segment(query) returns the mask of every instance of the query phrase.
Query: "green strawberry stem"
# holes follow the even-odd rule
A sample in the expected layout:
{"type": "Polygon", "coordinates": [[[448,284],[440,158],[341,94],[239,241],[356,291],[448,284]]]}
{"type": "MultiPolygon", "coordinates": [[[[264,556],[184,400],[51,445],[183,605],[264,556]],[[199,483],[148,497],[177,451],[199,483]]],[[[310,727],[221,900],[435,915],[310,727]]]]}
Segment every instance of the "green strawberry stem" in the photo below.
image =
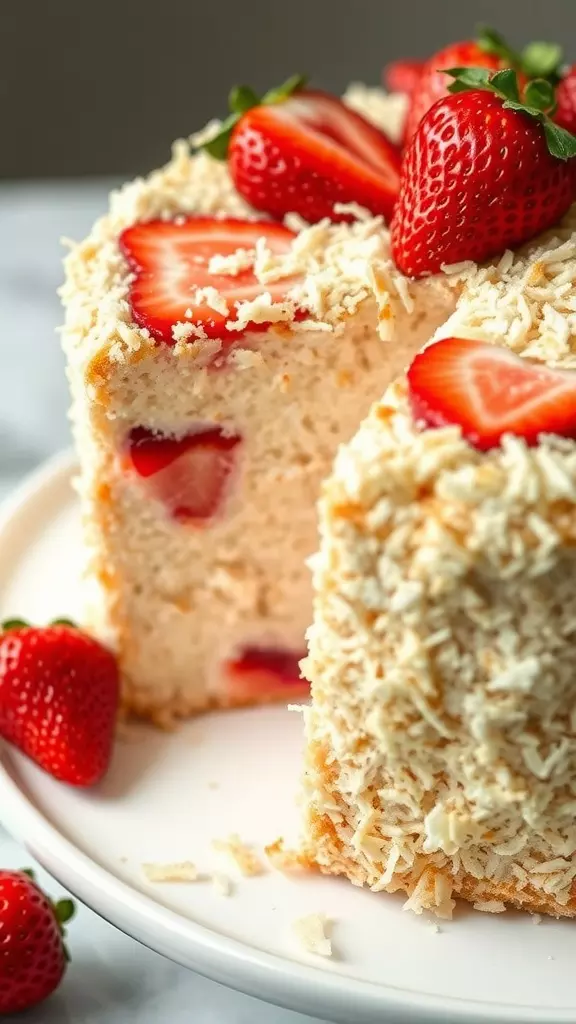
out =
{"type": "Polygon", "coordinates": [[[560,81],[563,55],[562,49],[558,44],[541,41],[536,41],[529,44],[520,52],[514,51],[500,33],[488,26],[477,26],[477,44],[484,52],[498,57],[508,66],[523,73],[529,78],[546,78],[556,82],[560,81]]]}
{"type": "Polygon", "coordinates": [[[520,95],[516,72],[511,68],[493,73],[488,69],[476,67],[448,69],[445,73],[455,79],[448,88],[452,94],[470,90],[479,89],[490,91],[503,99],[503,107],[520,112],[540,122],[543,128],[550,153],[559,159],[566,160],[576,156],[576,136],[555,124],[551,119],[556,109],[555,90],[551,82],[541,78],[529,82],[524,91],[524,99],[520,95]]]}
{"type": "Polygon", "coordinates": [[[78,629],[77,623],[70,619],[65,617],[60,617],[51,621],[50,625],[57,626],[67,626],[71,628],[78,629]]]}
{"type": "Polygon", "coordinates": [[[260,98],[253,89],[247,86],[234,86],[229,95],[229,102],[230,114],[222,123],[217,134],[203,144],[198,148],[203,149],[216,159],[226,160],[230,138],[234,128],[244,113],[256,106],[274,104],[282,102],[304,87],[306,83],[306,77],[298,74],[292,76],[281,85],[268,91],[260,98]]]}

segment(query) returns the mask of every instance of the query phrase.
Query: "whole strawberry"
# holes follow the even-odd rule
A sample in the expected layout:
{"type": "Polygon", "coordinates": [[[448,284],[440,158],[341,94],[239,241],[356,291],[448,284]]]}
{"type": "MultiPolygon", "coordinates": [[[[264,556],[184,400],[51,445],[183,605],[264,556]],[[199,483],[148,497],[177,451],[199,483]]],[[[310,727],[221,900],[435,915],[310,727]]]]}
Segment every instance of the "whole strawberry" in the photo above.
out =
{"type": "Polygon", "coordinates": [[[16,1013],[34,1006],[50,996],[59,985],[65,972],[68,958],[64,942],[64,925],[74,915],[73,901],[63,900],[55,905],[42,893],[30,873],[0,869],[0,1015],[16,1013]]]}
{"type": "Polygon", "coordinates": [[[111,755],[119,694],[118,671],[114,656],[100,644],[69,624],[55,624],[37,629],[17,621],[5,625],[0,637],[0,735],[15,745],[55,778],[80,787],[92,785],[100,780],[108,767],[111,755]]]}
{"type": "Polygon", "coordinates": [[[214,158],[227,159],[230,174],[237,190],[252,207],[280,220],[288,213],[297,213],[311,224],[327,217],[336,221],[350,219],[350,215],[337,209],[338,204],[355,203],[389,220],[399,191],[400,181],[400,153],[398,147],[377,127],[329,93],[305,89],[302,77],[295,76],[281,87],[270,91],[260,98],[248,87],[235,88],[230,95],[231,114],[216,137],[203,145],[214,158]]]}
{"type": "Polygon", "coordinates": [[[402,187],[391,228],[392,253],[400,270],[413,277],[439,272],[443,265],[469,260],[481,262],[509,248],[517,247],[559,221],[574,200],[576,138],[552,122],[545,111],[554,109],[554,88],[544,80],[529,82],[521,103],[515,72],[508,70],[492,75],[483,68],[453,69],[453,94],[437,102],[424,118],[406,152],[402,187]]]}

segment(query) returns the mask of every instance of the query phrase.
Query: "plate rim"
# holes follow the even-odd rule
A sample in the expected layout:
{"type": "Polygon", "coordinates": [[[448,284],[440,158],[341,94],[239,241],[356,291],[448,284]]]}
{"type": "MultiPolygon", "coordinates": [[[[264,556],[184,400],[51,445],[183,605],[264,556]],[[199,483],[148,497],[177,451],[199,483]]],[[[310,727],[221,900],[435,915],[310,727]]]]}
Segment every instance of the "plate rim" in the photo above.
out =
{"type": "MultiPolygon", "coordinates": [[[[487,1002],[423,993],[328,972],[320,968],[255,948],[183,916],[141,892],[99,864],[65,837],[18,784],[10,768],[9,746],[0,743],[0,821],[58,881],[103,918],[144,945],[210,979],[265,1001],[307,1014],[344,1020],[341,1014],[351,1009],[365,1021],[381,1019],[384,1012],[397,1024],[417,1019],[428,1024],[544,1024],[573,1024],[575,1010],[487,1002]]],[[[78,464],[73,451],[67,448],[36,468],[0,505],[0,543],[19,517],[47,493],[69,481],[78,464]]]]}

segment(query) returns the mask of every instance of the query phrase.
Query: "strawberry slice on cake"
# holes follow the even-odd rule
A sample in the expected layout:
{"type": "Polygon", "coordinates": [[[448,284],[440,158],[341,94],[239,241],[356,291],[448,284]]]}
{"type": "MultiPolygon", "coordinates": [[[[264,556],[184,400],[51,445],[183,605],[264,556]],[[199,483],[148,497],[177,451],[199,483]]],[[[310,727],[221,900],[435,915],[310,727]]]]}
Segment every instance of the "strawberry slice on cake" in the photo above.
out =
{"type": "Polygon", "coordinates": [[[521,436],[529,446],[537,445],[542,434],[553,434],[570,438],[576,438],[576,375],[575,371],[556,369],[518,357],[508,350],[484,343],[455,338],[447,338],[430,345],[416,356],[407,373],[410,400],[415,418],[428,426],[437,427],[452,425],[460,425],[464,437],[477,449],[486,450],[499,445],[505,433],[521,436]]]}
{"type": "MultiPolygon", "coordinates": [[[[175,324],[188,323],[196,328],[196,336],[207,338],[238,338],[240,331],[228,329],[237,319],[239,305],[262,295],[263,288],[254,275],[251,265],[254,261],[256,243],[264,243],[272,255],[287,254],[296,235],[283,226],[267,222],[233,219],[183,216],[170,220],[156,220],[136,224],[122,232],[120,245],[133,275],[129,298],[135,321],[155,338],[169,344],[174,342],[173,329],[175,324]],[[210,270],[211,258],[232,256],[240,251],[247,259],[247,266],[240,266],[233,275],[215,273],[210,270]]],[[[282,301],[294,280],[272,281],[266,288],[272,301],[282,301]]],[[[245,329],[265,330],[269,323],[261,321],[247,323],[245,329]]]]}

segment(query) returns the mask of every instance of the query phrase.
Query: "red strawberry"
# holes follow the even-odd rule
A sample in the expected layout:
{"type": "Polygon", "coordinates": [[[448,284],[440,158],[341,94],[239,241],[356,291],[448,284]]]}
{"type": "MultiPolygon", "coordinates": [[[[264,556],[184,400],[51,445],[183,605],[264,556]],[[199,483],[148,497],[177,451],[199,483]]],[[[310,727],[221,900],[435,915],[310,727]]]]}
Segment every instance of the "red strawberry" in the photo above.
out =
{"type": "Polygon", "coordinates": [[[484,343],[454,338],[448,338],[428,346],[414,360],[407,373],[410,400],[415,417],[433,428],[454,424],[461,426],[464,438],[481,450],[487,450],[500,444],[502,436],[507,433],[522,437],[531,446],[536,445],[541,434],[550,433],[576,439],[576,372],[555,369],[520,358],[506,349],[484,343]]]}
{"type": "Polygon", "coordinates": [[[441,98],[448,95],[451,78],[444,73],[450,69],[462,67],[482,67],[496,71],[502,66],[501,58],[491,53],[486,53],[475,41],[464,41],[447,46],[425,62],[411,96],[404,136],[405,143],[409,142],[427,111],[441,98]]]}
{"type": "Polygon", "coordinates": [[[420,77],[426,62],[422,60],[412,59],[404,59],[391,62],[384,68],[383,75],[383,83],[389,92],[398,92],[410,95],[419,83],[420,77]]]}
{"type": "Polygon", "coordinates": [[[220,427],[199,428],[179,440],[140,427],[131,431],[128,448],[129,462],[138,475],[146,480],[146,488],[153,497],[163,503],[171,516],[177,520],[198,526],[207,526],[221,508],[229,490],[231,475],[236,465],[240,436],[225,433],[220,427]]]}
{"type": "MultiPolygon", "coordinates": [[[[259,239],[265,239],[267,247],[275,254],[287,253],[294,239],[294,234],[283,226],[267,222],[187,216],[171,221],[157,220],[137,224],[125,230],[120,237],[120,246],[135,277],[130,289],[130,301],[135,322],[148,329],[153,337],[173,345],[172,326],[179,322],[188,322],[200,327],[205,337],[235,340],[242,336],[243,331],[229,331],[225,323],[238,319],[235,303],[252,300],[264,292],[269,292],[274,301],[282,301],[295,279],[284,279],[263,285],[258,282],[251,269],[245,269],[234,275],[210,273],[208,268],[211,257],[231,255],[240,249],[253,250],[259,239]],[[197,290],[211,286],[224,297],[229,307],[229,313],[217,312],[203,300],[195,301],[197,290]]],[[[270,324],[249,324],[246,330],[265,330],[270,324]]]]}
{"type": "Polygon", "coordinates": [[[307,685],[300,672],[299,663],[305,656],[305,651],[297,652],[280,648],[245,647],[237,657],[226,664],[225,673],[228,694],[236,701],[269,699],[284,696],[288,698],[306,690],[307,685]]]}
{"type": "Polygon", "coordinates": [[[74,906],[71,900],[65,899],[53,904],[36,885],[31,872],[0,870],[0,1015],[17,1013],[37,1005],[51,995],[59,985],[65,972],[68,958],[64,942],[64,925],[73,916],[74,906]]]}
{"type": "Polygon", "coordinates": [[[234,114],[224,123],[222,132],[204,147],[214,156],[228,159],[229,169],[238,192],[255,208],[278,218],[295,211],[311,224],[327,217],[335,221],[349,219],[348,215],[334,212],[334,204],[354,202],[389,220],[399,191],[400,173],[400,157],[398,148],[384,133],[336,97],[321,91],[301,89],[302,79],[294,78],[279,89],[266,94],[261,101],[251,90],[244,88],[233,90],[230,101],[234,114]]]}
{"type": "Polygon", "coordinates": [[[90,786],[99,781],[107,770],[111,755],[118,702],[118,670],[114,656],[95,640],[68,624],[55,624],[45,627],[31,627],[18,621],[4,624],[4,632],[0,633],[0,735],[12,743],[54,777],[75,786],[90,786]]]}
{"type": "Polygon", "coordinates": [[[561,80],[558,86],[556,93],[557,110],[554,115],[554,121],[569,132],[576,133],[576,63],[567,72],[561,80]]]}
{"type": "Polygon", "coordinates": [[[508,248],[517,247],[560,220],[574,199],[574,169],[570,158],[576,154],[576,138],[552,123],[538,105],[548,108],[553,104],[553,87],[544,82],[529,84],[525,93],[531,106],[520,106],[515,73],[504,70],[491,77],[480,69],[463,69],[452,88],[462,90],[439,101],[424,118],[406,152],[402,188],[391,229],[392,253],[400,270],[414,277],[439,271],[443,265],[467,260],[484,261],[508,248]]]}

